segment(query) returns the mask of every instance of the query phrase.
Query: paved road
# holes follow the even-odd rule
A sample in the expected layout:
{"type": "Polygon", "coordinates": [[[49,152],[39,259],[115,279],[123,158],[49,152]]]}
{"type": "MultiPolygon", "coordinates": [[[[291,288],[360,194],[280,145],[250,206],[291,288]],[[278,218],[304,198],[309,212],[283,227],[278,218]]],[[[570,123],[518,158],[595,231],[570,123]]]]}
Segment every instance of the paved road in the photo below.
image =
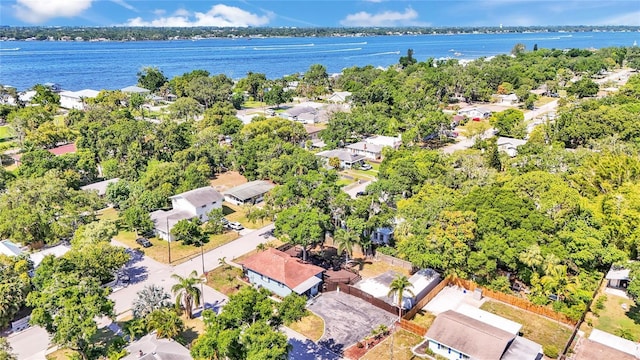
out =
{"type": "Polygon", "coordinates": [[[357,197],[357,193],[359,192],[363,192],[367,189],[365,188],[373,181],[363,181],[359,184],[355,184],[351,186],[343,187],[343,191],[347,193],[350,197],[354,199],[357,197]]]}
{"type": "MultiPolygon", "coordinates": [[[[187,277],[194,269],[198,274],[202,274],[202,258],[198,257],[184,263],[174,266],[161,263],[145,256],[134,255],[132,261],[128,264],[125,271],[129,276],[131,281],[128,287],[116,287],[109,297],[115,302],[115,314],[121,314],[130,309],[138,291],[151,284],[161,285],[170,293],[170,288],[176,282],[171,277],[172,273],[187,277]]],[[[257,245],[274,239],[270,234],[275,226],[269,225],[254,231],[247,230],[242,232],[243,236],[236,240],[204,254],[205,269],[209,271],[219,266],[218,258],[225,257],[229,260],[236,258],[254,249],[257,245]]],[[[48,336],[45,330],[39,327],[32,327],[24,331],[12,335],[8,338],[19,359],[38,360],[45,359],[44,355],[49,345],[48,336]]],[[[227,298],[224,294],[204,285],[204,300],[209,308],[217,310],[226,302],[227,298]]],[[[113,240],[113,245],[126,246],[113,240]]],[[[197,314],[201,309],[196,309],[197,314]]]]}

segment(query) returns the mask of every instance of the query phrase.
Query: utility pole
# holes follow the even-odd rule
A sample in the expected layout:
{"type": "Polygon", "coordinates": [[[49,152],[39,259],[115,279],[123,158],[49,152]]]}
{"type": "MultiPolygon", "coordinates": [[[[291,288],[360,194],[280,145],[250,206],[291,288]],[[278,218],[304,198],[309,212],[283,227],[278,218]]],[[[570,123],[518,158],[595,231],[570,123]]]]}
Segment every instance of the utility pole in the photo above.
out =
{"type": "Polygon", "coordinates": [[[170,250],[171,238],[169,224],[169,219],[167,216],[166,221],[167,234],[168,248],[168,259],[169,265],[171,262],[171,252],[170,250]]]}
{"type": "Polygon", "coordinates": [[[204,277],[204,279],[201,283],[201,295],[202,307],[203,311],[206,310],[206,303],[204,297],[204,281],[205,283],[207,278],[206,276],[204,260],[204,244],[202,240],[200,238],[201,255],[202,269],[202,273],[204,277]]]}

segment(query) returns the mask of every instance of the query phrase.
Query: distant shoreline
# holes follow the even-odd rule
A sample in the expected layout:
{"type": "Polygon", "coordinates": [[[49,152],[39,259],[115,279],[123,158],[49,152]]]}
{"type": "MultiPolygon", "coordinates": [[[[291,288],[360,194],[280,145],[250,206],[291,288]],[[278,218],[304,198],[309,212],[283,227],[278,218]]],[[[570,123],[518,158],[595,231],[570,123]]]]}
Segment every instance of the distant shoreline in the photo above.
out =
{"type": "Polygon", "coordinates": [[[315,37],[321,38],[332,37],[410,36],[429,35],[501,34],[554,33],[605,32],[640,32],[640,26],[573,26],[497,27],[400,27],[378,28],[225,28],[199,27],[177,28],[142,27],[22,27],[0,26],[0,41],[115,41],[128,42],[133,41],[190,40],[219,39],[245,39],[315,37]]]}

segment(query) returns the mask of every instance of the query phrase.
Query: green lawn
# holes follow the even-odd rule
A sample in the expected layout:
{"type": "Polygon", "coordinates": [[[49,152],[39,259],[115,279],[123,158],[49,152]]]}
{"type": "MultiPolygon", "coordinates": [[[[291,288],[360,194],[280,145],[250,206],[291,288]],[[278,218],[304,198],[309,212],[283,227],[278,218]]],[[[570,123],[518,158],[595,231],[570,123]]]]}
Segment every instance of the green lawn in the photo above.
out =
{"type": "Polygon", "coordinates": [[[13,130],[7,125],[3,126],[0,126],[0,141],[4,141],[13,138],[14,136],[13,130]]]}
{"type": "Polygon", "coordinates": [[[555,98],[545,96],[541,96],[535,101],[534,105],[537,107],[539,107],[549,103],[555,100],[555,98]]]}
{"type": "Polygon", "coordinates": [[[259,220],[254,223],[248,220],[246,216],[246,211],[249,209],[242,206],[238,206],[230,203],[225,202],[223,206],[223,213],[225,217],[230,221],[235,222],[240,222],[245,228],[254,229],[263,227],[268,225],[272,222],[267,220],[263,221],[259,221],[259,220]]]}
{"type": "Polygon", "coordinates": [[[55,115],[53,121],[56,126],[60,127],[65,125],[65,115],[55,115]]]}
{"type": "Polygon", "coordinates": [[[119,215],[118,216],[118,211],[114,208],[113,207],[109,207],[109,208],[102,209],[97,212],[97,218],[100,220],[112,220],[114,221],[118,219],[119,215]]]}
{"type": "Polygon", "coordinates": [[[523,325],[521,331],[524,337],[540,344],[544,347],[551,345],[555,346],[561,352],[572,333],[572,329],[562,324],[546,318],[509,305],[491,300],[487,300],[481,307],[481,309],[519,323],[523,325]]]}
{"type": "MultiPolygon", "coordinates": [[[[124,231],[120,231],[114,238],[131,248],[143,250],[142,251],[148,256],[159,262],[168,263],[169,257],[169,242],[155,238],[149,239],[153,246],[147,248],[143,248],[135,242],[136,236],[135,232],[124,231]]],[[[201,248],[191,245],[185,245],[180,242],[172,242],[170,246],[171,258],[171,264],[178,264],[189,260],[194,257],[198,256],[201,252],[201,248]]],[[[206,252],[230,242],[238,238],[238,233],[234,231],[230,231],[223,234],[210,236],[210,241],[204,245],[204,251],[206,252]]]]}
{"type": "MultiPolygon", "coordinates": [[[[243,275],[242,270],[233,266],[225,265],[226,266],[221,266],[207,273],[207,285],[220,292],[228,296],[238,292],[241,287],[247,285],[243,282],[237,279],[243,275]]],[[[231,260],[230,258],[225,260],[231,260]]]]}
{"type": "Polygon", "coordinates": [[[414,317],[411,321],[416,324],[425,328],[428,330],[434,321],[436,317],[435,315],[430,312],[424,310],[420,310],[414,317]]]}
{"type": "Polygon", "coordinates": [[[258,108],[262,108],[267,106],[265,102],[261,102],[253,100],[248,100],[250,101],[245,101],[243,104],[243,108],[253,109],[258,108]]]}
{"type": "Polygon", "coordinates": [[[607,300],[604,304],[604,309],[599,311],[599,316],[592,321],[595,328],[615,335],[621,330],[626,330],[633,336],[636,341],[640,339],[640,310],[635,304],[633,300],[609,294],[606,294],[607,300]],[[626,304],[626,311],[623,304],[626,304]]]}

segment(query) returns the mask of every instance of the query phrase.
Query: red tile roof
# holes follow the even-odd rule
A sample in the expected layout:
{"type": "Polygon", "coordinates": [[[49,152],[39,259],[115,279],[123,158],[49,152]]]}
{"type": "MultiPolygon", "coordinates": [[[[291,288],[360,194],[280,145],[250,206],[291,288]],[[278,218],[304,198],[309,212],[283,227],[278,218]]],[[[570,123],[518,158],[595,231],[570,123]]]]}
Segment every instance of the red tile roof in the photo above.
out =
{"type": "Polygon", "coordinates": [[[50,149],[48,151],[53,154],[57,156],[71,153],[75,153],[77,150],[76,146],[74,143],[70,143],[72,144],[69,144],[50,149]]]}
{"type": "Polygon", "coordinates": [[[272,248],[266,250],[258,253],[240,262],[245,268],[275,280],[284,284],[291,289],[295,288],[306,280],[324,271],[324,269],[314,265],[302,263],[298,258],[294,258],[283,252],[272,248]]]}

